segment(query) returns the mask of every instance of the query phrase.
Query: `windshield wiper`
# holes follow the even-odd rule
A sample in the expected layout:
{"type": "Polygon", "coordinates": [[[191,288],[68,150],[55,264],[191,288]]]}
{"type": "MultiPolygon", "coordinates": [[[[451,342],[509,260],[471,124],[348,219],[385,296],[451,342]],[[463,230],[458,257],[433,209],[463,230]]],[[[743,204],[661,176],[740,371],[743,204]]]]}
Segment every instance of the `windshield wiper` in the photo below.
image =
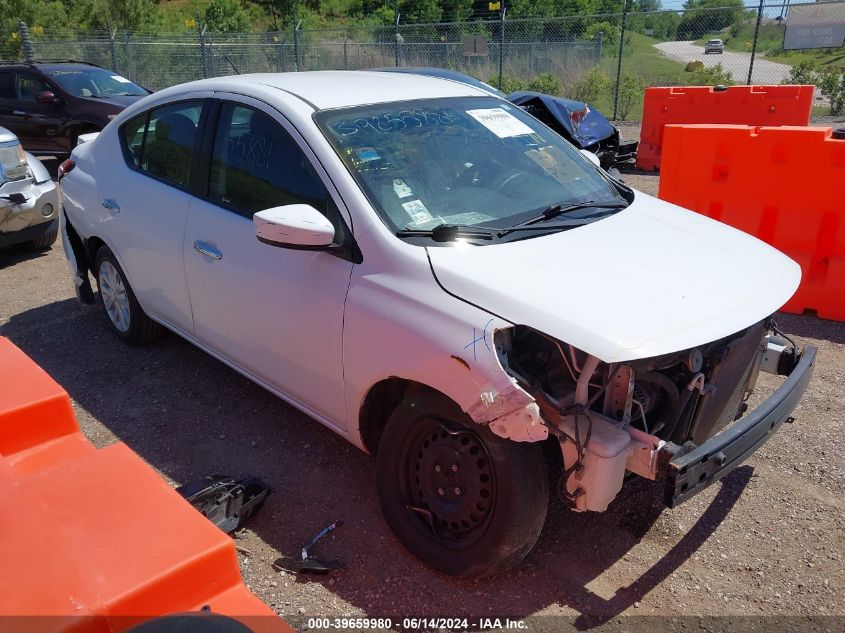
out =
{"type": "Polygon", "coordinates": [[[436,242],[448,242],[460,238],[492,240],[494,237],[494,230],[490,229],[474,228],[465,226],[445,224],[441,224],[429,229],[417,229],[405,228],[396,232],[397,237],[429,237],[436,242]]]}
{"type": "Polygon", "coordinates": [[[542,211],[540,215],[536,216],[511,227],[502,229],[500,233],[504,233],[518,228],[532,225],[549,220],[576,210],[589,208],[602,209],[622,209],[628,206],[628,202],[605,202],[585,201],[577,203],[567,204],[560,203],[552,204],[542,211]]]}
{"type": "Polygon", "coordinates": [[[577,203],[567,204],[559,203],[548,206],[540,215],[512,226],[503,228],[497,232],[497,236],[501,237],[515,231],[538,230],[548,230],[558,228],[572,228],[586,225],[611,214],[610,211],[623,209],[628,206],[628,202],[602,202],[587,201],[577,203]],[[598,213],[584,218],[564,219],[553,225],[535,226],[538,224],[573,211],[586,208],[606,210],[602,213],[598,213]]]}

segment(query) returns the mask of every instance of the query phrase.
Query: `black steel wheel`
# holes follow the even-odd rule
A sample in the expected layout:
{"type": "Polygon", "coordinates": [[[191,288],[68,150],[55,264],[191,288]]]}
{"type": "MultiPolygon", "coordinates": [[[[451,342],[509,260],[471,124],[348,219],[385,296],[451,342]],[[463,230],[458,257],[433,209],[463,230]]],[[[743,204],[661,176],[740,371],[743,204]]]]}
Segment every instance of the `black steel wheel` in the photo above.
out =
{"type": "Polygon", "coordinates": [[[389,526],[409,551],[430,566],[446,574],[461,577],[485,577],[501,573],[521,560],[536,542],[544,523],[548,499],[547,476],[540,444],[518,443],[496,436],[485,426],[472,422],[453,402],[438,394],[425,393],[409,398],[394,411],[387,423],[378,448],[378,491],[383,513],[389,526]]]}

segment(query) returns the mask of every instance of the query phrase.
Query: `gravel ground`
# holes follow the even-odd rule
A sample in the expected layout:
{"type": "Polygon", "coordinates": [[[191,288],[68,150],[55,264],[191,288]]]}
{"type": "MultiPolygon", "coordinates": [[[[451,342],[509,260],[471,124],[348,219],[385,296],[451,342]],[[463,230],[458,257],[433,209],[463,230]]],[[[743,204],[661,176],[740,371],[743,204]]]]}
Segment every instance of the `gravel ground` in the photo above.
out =
{"type": "MultiPolygon", "coordinates": [[[[426,569],[406,552],[389,531],[381,517],[376,498],[373,460],[329,431],[173,334],[141,349],[126,347],[111,335],[99,310],[75,302],[64,254],[58,244],[47,253],[0,252],[0,335],[9,337],[68,390],[84,433],[99,447],[122,440],[174,485],[213,473],[256,474],[275,488],[264,508],[238,537],[241,569],[249,586],[279,614],[300,619],[308,615],[567,616],[581,629],[621,615],[729,616],[766,615],[845,615],[845,468],[842,455],[845,450],[845,324],[805,316],[781,315],[778,323],[801,343],[820,346],[816,373],[791,425],[786,425],[742,467],[713,487],[672,511],[661,507],[661,485],[633,480],[603,514],[573,514],[555,500],[538,544],[523,563],[505,575],[485,582],[456,581],[426,569]],[[345,569],[329,577],[300,578],[273,571],[271,563],[280,555],[295,555],[309,537],[338,517],[345,523],[316,547],[316,554],[344,561],[345,569]]],[[[632,185],[655,194],[658,175],[628,172],[623,176],[632,185]]],[[[562,619],[536,618],[532,629],[557,630],[562,619]]],[[[763,395],[777,382],[764,375],[763,395]]]]}

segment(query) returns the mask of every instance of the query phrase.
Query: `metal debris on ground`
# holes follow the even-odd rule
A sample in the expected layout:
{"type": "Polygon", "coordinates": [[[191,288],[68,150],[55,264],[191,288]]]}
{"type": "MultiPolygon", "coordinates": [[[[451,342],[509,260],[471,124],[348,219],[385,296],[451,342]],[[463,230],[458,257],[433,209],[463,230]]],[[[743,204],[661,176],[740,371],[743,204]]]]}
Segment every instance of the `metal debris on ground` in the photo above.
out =
{"type": "Polygon", "coordinates": [[[337,560],[321,561],[310,555],[309,550],[320,540],[343,523],[339,520],[336,520],[316,534],[302,549],[299,558],[293,557],[281,557],[273,563],[273,568],[277,571],[288,571],[296,573],[322,575],[334,572],[342,568],[344,564],[337,560]]]}

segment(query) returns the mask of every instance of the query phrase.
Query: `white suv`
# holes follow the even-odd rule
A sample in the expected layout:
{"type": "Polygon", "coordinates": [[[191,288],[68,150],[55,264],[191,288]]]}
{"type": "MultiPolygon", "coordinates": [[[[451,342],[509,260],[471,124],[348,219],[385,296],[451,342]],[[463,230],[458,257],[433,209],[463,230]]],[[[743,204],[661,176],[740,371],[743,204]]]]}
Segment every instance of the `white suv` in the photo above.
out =
{"type": "Polygon", "coordinates": [[[527,555],[543,527],[551,478],[574,511],[603,511],[619,492],[627,472],[664,481],[667,505],[677,504],[733,470],[788,418],[809,380],[816,351],[800,351],[772,336],[769,316],[792,295],[800,278],[799,266],[764,242],[715,221],[632,190],[522,109],[470,85],[429,77],[373,72],[322,72],[252,75],[205,80],[162,90],[128,108],[62,166],[65,247],[81,299],[93,301],[88,272],[96,278],[104,312],[118,338],[132,344],[148,343],[167,327],[371,453],[376,453],[378,493],[387,522],[410,551],[434,568],[459,577],[497,574],[527,555]],[[740,414],[760,368],[790,376],[763,405],[714,437],[740,414]],[[543,446],[558,456],[558,466],[548,473],[543,446]]]}
{"type": "Polygon", "coordinates": [[[705,54],[714,53],[720,54],[724,52],[724,42],[720,39],[710,39],[705,45],[705,54]]]}

